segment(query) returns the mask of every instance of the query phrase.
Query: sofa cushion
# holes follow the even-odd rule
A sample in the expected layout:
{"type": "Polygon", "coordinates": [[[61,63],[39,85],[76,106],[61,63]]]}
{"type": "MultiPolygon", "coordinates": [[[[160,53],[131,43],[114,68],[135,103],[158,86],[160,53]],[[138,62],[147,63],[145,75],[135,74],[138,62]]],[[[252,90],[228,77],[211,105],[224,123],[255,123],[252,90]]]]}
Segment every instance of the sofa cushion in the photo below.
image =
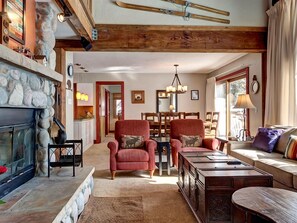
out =
{"type": "Polygon", "coordinates": [[[281,129],[264,128],[260,127],[259,129],[258,127],[258,132],[253,142],[252,146],[261,150],[271,153],[273,150],[280,136],[283,132],[283,130],[281,129]]]}
{"type": "Polygon", "coordinates": [[[182,147],[198,147],[202,145],[202,140],[201,136],[197,135],[193,136],[185,135],[180,135],[180,140],[182,143],[182,147]]]}
{"type": "Polygon", "coordinates": [[[271,152],[273,153],[267,153],[267,152],[256,149],[251,148],[247,148],[247,149],[232,149],[230,155],[247,163],[254,166],[255,165],[255,161],[260,159],[267,158],[282,158],[283,155],[279,153],[271,152]]]}
{"type": "Polygon", "coordinates": [[[293,175],[297,175],[297,162],[292,160],[282,158],[278,158],[270,159],[269,158],[265,159],[255,160],[255,165],[256,167],[265,171],[273,175],[273,179],[287,186],[292,188],[293,186],[293,175]]]}
{"type": "Polygon", "coordinates": [[[143,148],[144,146],[144,138],[143,136],[129,135],[122,135],[121,140],[122,144],[121,142],[121,148],[143,148]]]}
{"type": "Polygon", "coordinates": [[[275,147],[274,151],[284,154],[286,147],[287,144],[290,136],[293,135],[297,135],[297,128],[291,128],[287,130],[280,136],[280,137],[275,147]]]}
{"type": "Polygon", "coordinates": [[[118,151],[117,156],[117,161],[122,162],[148,162],[149,160],[149,155],[147,151],[142,149],[122,149],[118,151]]]}
{"type": "Polygon", "coordinates": [[[287,144],[286,149],[284,154],[284,158],[293,159],[293,160],[297,160],[297,136],[295,136],[291,135],[287,144]]]}

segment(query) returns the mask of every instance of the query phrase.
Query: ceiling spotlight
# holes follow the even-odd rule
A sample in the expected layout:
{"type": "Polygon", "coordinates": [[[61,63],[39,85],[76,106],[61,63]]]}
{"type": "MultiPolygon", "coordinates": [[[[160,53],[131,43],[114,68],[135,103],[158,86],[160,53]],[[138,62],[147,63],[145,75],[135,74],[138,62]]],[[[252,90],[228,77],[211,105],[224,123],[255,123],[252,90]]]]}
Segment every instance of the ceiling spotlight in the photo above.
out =
{"type": "Polygon", "coordinates": [[[65,4],[64,2],[63,5],[63,10],[62,12],[57,14],[57,17],[58,21],[62,23],[66,21],[66,19],[71,18],[69,17],[73,15],[72,14],[70,10],[69,10],[65,4]]]}
{"type": "Polygon", "coordinates": [[[62,23],[66,21],[66,19],[70,18],[70,16],[68,16],[63,13],[58,13],[57,16],[59,22],[62,23]]]}
{"type": "Polygon", "coordinates": [[[79,68],[83,70],[86,68],[82,66],[79,68]]]}
{"type": "Polygon", "coordinates": [[[84,72],[88,72],[88,70],[84,70],[84,72]]]}
{"type": "Polygon", "coordinates": [[[74,64],[77,66],[81,66],[81,64],[79,63],[74,64]]]}

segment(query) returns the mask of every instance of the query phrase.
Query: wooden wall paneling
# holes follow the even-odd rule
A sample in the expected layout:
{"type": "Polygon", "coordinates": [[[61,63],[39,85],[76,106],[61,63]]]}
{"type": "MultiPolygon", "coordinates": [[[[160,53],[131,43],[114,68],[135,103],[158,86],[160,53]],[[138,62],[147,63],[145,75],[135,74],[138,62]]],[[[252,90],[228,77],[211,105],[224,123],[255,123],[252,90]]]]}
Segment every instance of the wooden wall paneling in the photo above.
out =
{"type": "MultiPolygon", "coordinates": [[[[146,25],[108,25],[110,24],[100,25],[96,25],[99,34],[98,40],[92,42],[93,47],[91,51],[138,51],[142,52],[146,51],[151,52],[231,52],[244,52],[248,53],[265,52],[267,48],[267,27],[212,27],[190,26],[168,26],[146,25]]],[[[73,40],[58,40],[56,45],[72,51],[83,50],[79,41],[73,40]]]]}
{"type": "Polygon", "coordinates": [[[55,112],[55,117],[58,118],[66,127],[66,72],[66,51],[63,49],[59,48],[55,48],[56,56],[56,70],[57,72],[62,74],[63,76],[63,80],[60,84],[58,88],[56,90],[57,92],[55,93],[59,94],[59,99],[56,103],[55,112]]]}

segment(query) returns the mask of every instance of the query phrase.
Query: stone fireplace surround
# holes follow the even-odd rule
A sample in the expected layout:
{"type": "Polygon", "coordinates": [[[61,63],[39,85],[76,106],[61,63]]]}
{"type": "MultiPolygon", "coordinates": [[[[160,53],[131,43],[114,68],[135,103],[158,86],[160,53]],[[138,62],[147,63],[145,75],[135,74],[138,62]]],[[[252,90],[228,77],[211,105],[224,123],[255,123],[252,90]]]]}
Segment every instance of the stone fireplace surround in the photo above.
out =
{"type": "MultiPolygon", "coordinates": [[[[36,166],[35,175],[39,177],[44,177],[48,175],[47,170],[48,163],[47,162],[47,145],[51,142],[50,133],[50,128],[53,122],[54,111],[53,106],[55,103],[55,84],[62,82],[63,78],[62,75],[14,51],[0,44],[0,116],[1,114],[1,108],[5,107],[14,108],[34,108],[38,109],[36,134],[37,147],[36,156],[36,166]]],[[[61,206],[61,210],[54,219],[56,219],[52,222],[67,222],[72,218],[71,222],[76,222],[78,216],[83,209],[81,206],[85,204],[91,191],[93,185],[92,174],[95,170],[91,168],[86,175],[87,178],[83,180],[81,185],[74,192],[72,197],[61,206]]]]}

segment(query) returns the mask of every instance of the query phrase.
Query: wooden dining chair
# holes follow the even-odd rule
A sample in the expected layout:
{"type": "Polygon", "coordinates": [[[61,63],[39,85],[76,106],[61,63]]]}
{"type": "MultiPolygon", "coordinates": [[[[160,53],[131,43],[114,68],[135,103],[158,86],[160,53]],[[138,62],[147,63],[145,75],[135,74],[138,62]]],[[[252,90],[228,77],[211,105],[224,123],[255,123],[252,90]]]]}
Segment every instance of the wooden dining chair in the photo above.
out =
{"type": "Polygon", "coordinates": [[[210,132],[211,128],[212,116],[212,112],[208,111],[207,113],[206,111],[205,122],[204,120],[205,131],[208,132],[206,131],[210,132]]]}
{"type": "Polygon", "coordinates": [[[165,115],[165,124],[164,128],[165,136],[169,136],[170,134],[170,121],[174,120],[175,119],[180,119],[180,115],[179,112],[166,112],[165,115]]]}
{"type": "Polygon", "coordinates": [[[219,120],[219,116],[220,112],[212,112],[212,116],[210,128],[205,130],[205,137],[210,138],[216,137],[217,135],[218,126],[219,120]]]}
{"type": "Polygon", "coordinates": [[[142,113],[142,120],[147,120],[149,122],[150,130],[150,136],[159,136],[159,123],[160,123],[159,119],[159,115],[158,113],[150,112],[145,112],[147,113],[142,113]]]}
{"type": "Polygon", "coordinates": [[[184,115],[184,119],[200,119],[200,113],[198,112],[185,112],[184,115]]]}

